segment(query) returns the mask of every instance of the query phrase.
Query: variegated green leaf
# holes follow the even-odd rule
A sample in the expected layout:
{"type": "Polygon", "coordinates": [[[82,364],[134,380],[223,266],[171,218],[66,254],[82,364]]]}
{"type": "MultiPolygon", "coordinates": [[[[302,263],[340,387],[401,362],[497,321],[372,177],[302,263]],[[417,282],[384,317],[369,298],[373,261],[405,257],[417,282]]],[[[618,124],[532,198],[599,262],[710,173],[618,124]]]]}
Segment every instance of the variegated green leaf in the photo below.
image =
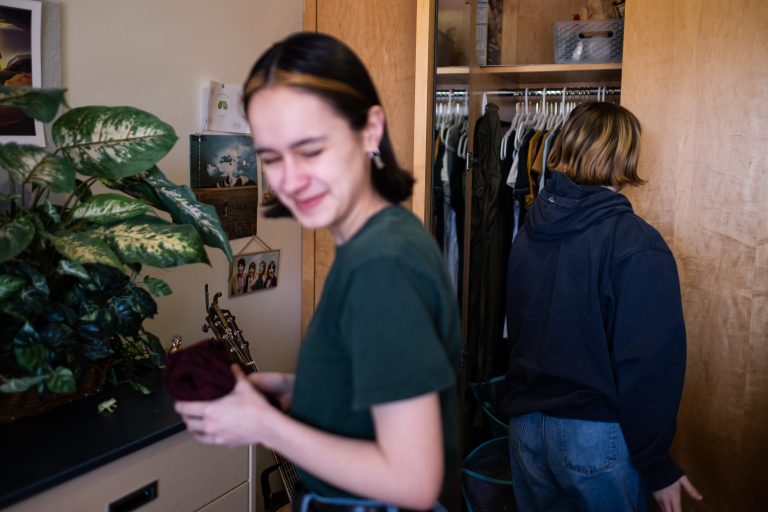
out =
{"type": "Polygon", "coordinates": [[[0,274],[0,300],[4,300],[13,295],[23,287],[26,281],[25,279],[19,276],[6,274],[0,274]]]}
{"type": "Polygon", "coordinates": [[[56,250],[66,258],[77,263],[99,263],[121,269],[123,266],[120,260],[107,243],[103,241],[96,236],[89,236],[84,233],[76,233],[64,231],[60,231],[55,235],[51,235],[51,240],[56,250]]]}
{"type": "Polygon", "coordinates": [[[30,145],[19,145],[15,143],[0,145],[0,166],[6,169],[15,181],[22,184],[33,183],[40,185],[54,192],[69,192],[73,190],[75,182],[75,170],[67,160],[52,155],[42,148],[30,145]]]}
{"type": "Polygon", "coordinates": [[[76,382],[73,374],[70,369],[63,367],[58,367],[46,378],[45,383],[47,387],[51,392],[61,394],[67,394],[75,392],[76,388],[76,382]]]}
{"type": "Polygon", "coordinates": [[[191,224],[199,233],[206,245],[221,249],[227,257],[228,261],[232,262],[232,249],[227,235],[222,225],[214,206],[198,201],[194,194],[188,186],[184,185],[178,186],[171,181],[156,167],[132,179],[141,180],[149,184],[161,202],[161,209],[169,213],[174,222],[191,224]]]}
{"type": "Polygon", "coordinates": [[[27,87],[7,86],[0,86],[0,106],[13,107],[17,107],[22,109],[26,115],[43,122],[49,122],[54,119],[58,111],[60,105],[65,104],[64,94],[66,89],[43,89],[27,87]]]}
{"type": "Polygon", "coordinates": [[[144,214],[150,209],[149,205],[142,201],[118,194],[108,193],[104,194],[95,195],[72,211],[71,215],[73,219],[82,219],[99,224],[107,224],[128,219],[144,214]]]}
{"type": "Polygon", "coordinates": [[[172,291],[169,285],[164,281],[160,279],[149,276],[144,276],[144,282],[147,287],[152,295],[156,297],[167,296],[172,294],[172,291]]]}
{"type": "Polygon", "coordinates": [[[33,223],[26,217],[20,217],[8,223],[0,226],[0,263],[8,261],[16,256],[29,246],[35,235],[35,228],[33,223]]]}
{"type": "Polygon", "coordinates": [[[122,260],[127,263],[140,263],[162,268],[172,267],[190,263],[208,263],[208,259],[202,242],[198,234],[191,225],[176,225],[146,216],[136,218],[131,219],[116,225],[96,228],[90,232],[97,233],[109,239],[122,260]]]}
{"type": "Polygon", "coordinates": [[[73,109],[65,113],[54,123],[52,134],[57,147],[66,154],[81,174],[102,178],[117,178],[134,175],[150,168],[166,155],[176,142],[177,137],[172,127],[151,114],[132,107],[104,107],[92,106],[73,109]]]}
{"type": "MultiPolygon", "coordinates": [[[[163,210],[163,206],[155,188],[143,178],[152,170],[135,175],[122,178],[111,179],[101,178],[101,183],[110,188],[143,200],[154,207],[163,210]]],[[[157,168],[153,167],[153,170],[157,168]]]]}
{"type": "Polygon", "coordinates": [[[47,374],[40,376],[17,378],[10,379],[4,382],[0,387],[0,392],[7,393],[18,393],[23,392],[48,378],[47,374]]]}
{"type": "Polygon", "coordinates": [[[84,281],[90,281],[91,279],[90,273],[81,265],[73,262],[66,259],[61,259],[57,267],[57,272],[64,275],[70,275],[78,278],[84,281]]]}
{"type": "Polygon", "coordinates": [[[43,273],[41,273],[38,267],[25,261],[20,261],[18,264],[18,269],[25,274],[33,289],[47,297],[50,293],[50,289],[46,278],[43,273]]]}
{"type": "Polygon", "coordinates": [[[53,221],[57,223],[61,220],[60,216],[59,211],[50,201],[51,200],[46,200],[43,205],[42,208],[45,212],[53,221]]]}

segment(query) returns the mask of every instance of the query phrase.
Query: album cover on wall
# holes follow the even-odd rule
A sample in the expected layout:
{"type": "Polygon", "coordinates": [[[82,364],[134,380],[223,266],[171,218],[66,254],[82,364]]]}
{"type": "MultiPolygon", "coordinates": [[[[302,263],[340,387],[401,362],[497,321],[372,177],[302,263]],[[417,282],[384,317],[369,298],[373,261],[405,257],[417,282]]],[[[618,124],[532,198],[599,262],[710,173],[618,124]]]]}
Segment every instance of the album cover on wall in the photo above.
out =
{"type": "Polygon", "coordinates": [[[198,199],[214,206],[230,239],[242,238],[256,233],[259,192],[257,177],[257,159],[249,136],[241,135],[207,134],[191,134],[190,139],[190,184],[198,199]]]}

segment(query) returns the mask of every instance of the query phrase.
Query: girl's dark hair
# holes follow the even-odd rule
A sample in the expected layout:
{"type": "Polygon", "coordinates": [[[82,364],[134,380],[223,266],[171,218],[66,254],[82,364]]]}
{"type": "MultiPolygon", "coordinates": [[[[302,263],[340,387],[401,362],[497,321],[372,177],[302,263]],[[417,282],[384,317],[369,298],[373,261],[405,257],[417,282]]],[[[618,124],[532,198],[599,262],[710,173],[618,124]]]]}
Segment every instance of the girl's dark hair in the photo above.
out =
{"type": "MultiPolygon", "coordinates": [[[[292,35],[272,46],[257,60],[246,79],[243,89],[243,103],[246,113],[251,98],[262,88],[277,85],[291,86],[313,93],[322,99],[342,117],[346,119],[352,129],[359,131],[367,124],[369,108],[381,104],[375,87],[363,63],[352,50],[339,40],[324,34],[301,32],[292,35]]],[[[379,149],[384,165],[381,170],[371,163],[371,182],[377,193],[391,203],[398,203],[410,197],[414,182],[413,176],[398,165],[385,124],[384,132],[379,149]]],[[[276,197],[262,204],[270,207],[264,215],[270,217],[291,216],[290,212],[276,197]]]]}

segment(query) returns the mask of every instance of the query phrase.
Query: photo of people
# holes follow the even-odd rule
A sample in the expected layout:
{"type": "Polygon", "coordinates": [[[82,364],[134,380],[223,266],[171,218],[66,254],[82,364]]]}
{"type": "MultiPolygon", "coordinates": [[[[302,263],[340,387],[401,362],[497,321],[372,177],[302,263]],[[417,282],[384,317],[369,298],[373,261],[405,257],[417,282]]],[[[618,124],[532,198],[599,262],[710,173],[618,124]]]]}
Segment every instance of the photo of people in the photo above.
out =
{"type": "Polygon", "coordinates": [[[191,134],[190,139],[190,179],[192,189],[207,188],[224,188],[257,185],[257,158],[250,137],[246,135],[231,135],[191,134]]]}
{"type": "Polygon", "coordinates": [[[278,273],[280,250],[271,251],[240,255],[235,257],[230,273],[229,292],[230,297],[242,295],[254,292],[276,287],[278,283],[278,273]]]}

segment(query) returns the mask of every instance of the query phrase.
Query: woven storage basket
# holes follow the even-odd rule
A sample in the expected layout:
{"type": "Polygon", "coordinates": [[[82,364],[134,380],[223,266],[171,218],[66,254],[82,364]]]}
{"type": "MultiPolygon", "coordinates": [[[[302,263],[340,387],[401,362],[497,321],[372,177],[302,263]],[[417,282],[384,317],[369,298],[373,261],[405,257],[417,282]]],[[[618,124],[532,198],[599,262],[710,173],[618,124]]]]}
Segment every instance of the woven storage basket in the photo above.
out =
{"type": "Polygon", "coordinates": [[[35,416],[47,411],[95,394],[101,391],[105,383],[110,360],[104,359],[91,364],[86,368],[75,392],[70,394],[56,394],[52,393],[45,396],[40,395],[34,388],[18,393],[0,393],[0,423],[9,423],[24,418],[35,416]]]}

